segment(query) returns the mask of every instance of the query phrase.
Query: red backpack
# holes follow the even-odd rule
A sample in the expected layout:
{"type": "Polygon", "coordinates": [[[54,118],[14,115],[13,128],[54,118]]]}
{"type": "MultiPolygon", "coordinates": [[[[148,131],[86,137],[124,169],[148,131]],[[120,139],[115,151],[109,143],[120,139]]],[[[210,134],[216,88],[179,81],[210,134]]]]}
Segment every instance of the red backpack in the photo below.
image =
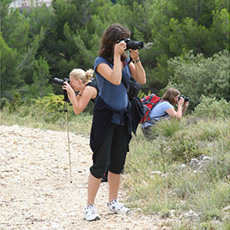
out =
{"type": "Polygon", "coordinates": [[[143,105],[144,110],[144,114],[140,122],[142,125],[145,121],[146,122],[150,120],[150,117],[149,116],[151,111],[154,107],[159,101],[164,101],[162,100],[161,99],[161,98],[154,94],[149,94],[151,95],[148,95],[142,98],[141,101],[143,105]]]}

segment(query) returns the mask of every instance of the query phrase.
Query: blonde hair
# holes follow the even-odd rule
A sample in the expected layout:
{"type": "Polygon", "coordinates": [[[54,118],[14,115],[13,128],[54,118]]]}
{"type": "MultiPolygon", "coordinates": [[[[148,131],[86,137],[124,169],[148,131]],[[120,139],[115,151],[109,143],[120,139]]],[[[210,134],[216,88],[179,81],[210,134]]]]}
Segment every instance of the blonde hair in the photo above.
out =
{"type": "Polygon", "coordinates": [[[178,96],[179,94],[180,96],[180,93],[177,89],[173,88],[169,88],[169,90],[168,88],[164,94],[163,94],[162,98],[163,100],[167,100],[170,104],[174,104],[174,97],[178,96]]]}
{"type": "Polygon", "coordinates": [[[91,69],[90,69],[86,71],[85,71],[81,69],[74,69],[70,72],[69,77],[71,76],[76,80],[81,79],[83,83],[84,83],[92,78],[93,76],[94,71],[91,69]]]}

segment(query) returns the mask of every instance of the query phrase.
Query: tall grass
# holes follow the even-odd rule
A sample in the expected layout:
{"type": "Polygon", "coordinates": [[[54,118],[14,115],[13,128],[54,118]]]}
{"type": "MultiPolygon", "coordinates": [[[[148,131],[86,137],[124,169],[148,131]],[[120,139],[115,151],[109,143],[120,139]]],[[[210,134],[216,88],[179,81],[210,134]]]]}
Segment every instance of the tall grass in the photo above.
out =
{"type": "MultiPolygon", "coordinates": [[[[224,229],[230,219],[228,213],[222,211],[224,207],[228,206],[230,202],[230,124],[229,119],[215,120],[207,120],[195,119],[191,116],[179,122],[171,120],[163,121],[158,123],[152,132],[154,133],[152,140],[145,141],[143,135],[139,129],[137,136],[132,139],[131,143],[126,166],[126,171],[129,176],[125,184],[130,191],[129,198],[130,204],[134,207],[140,207],[145,213],[152,214],[159,213],[162,217],[169,216],[172,210],[176,210],[177,215],[180,216],[192,210],[199,215],[199,223],[186,223],[185,229],[193,226],[196,229],[208,229],[201,226],[212,226],[214,227],[209,229],[224,229]],[[211,158],[200,168],[193,168],[191,164],[192,157],[201,160],[205,155],[211,158]],[[221,224],[221,228],[213,226],[213,220],[218,220],[221,224]],[[196,120],[196,122],[188,122],[191,120],[196,120]]],[[[176,227],[180,230],[180,225],[176,227]]]]}
{"type": "MultiPolygon", "coordinates": [[[[229,211],[222,210],[230,204],[230,121],[229,117],[222,114],[221,119],[211,116],[204,116],[207,110],[206,106],[203,114],[200,106],[197,114],[195,113],[179,121],[175,120],[164,120],[159,122],[154,126],[151,139],[145,139],[139,126],[137,131],[137,135],[132,138],[130,145],[130,151],[127,156],[127,161],[123,175],[125,179],[123,185],[129,192],[127,200],[130,202],[130,206],[137,209],[146,214],[157,214],[163,217],[175,218],[180,219],[180,222],[170,224],[172,229],[230,229],[229,221],[230,223],[229,211]],[[191,210],[198,215],[198,221],[188,221],[183,215],[191,210]],[[202,167],[192,165],[191,162],[195,159],[200,163],[205,156],[209,158],[202,167]]],[[[19,106],[13,111],[6,106],[0,112],[2,125],[18,125],[44,129],[61,130],[66,131],[66,120],[64,112],[56,111],[57,112],[44,111],[34,104],[29,106],[23,105],[19,106]]],[[[92,120],[92,115],[85,113],[75,116],[71,107],[68,107],[68,122],[70,131],[78,134],[82,134],[89,137],[92,120]]]]}

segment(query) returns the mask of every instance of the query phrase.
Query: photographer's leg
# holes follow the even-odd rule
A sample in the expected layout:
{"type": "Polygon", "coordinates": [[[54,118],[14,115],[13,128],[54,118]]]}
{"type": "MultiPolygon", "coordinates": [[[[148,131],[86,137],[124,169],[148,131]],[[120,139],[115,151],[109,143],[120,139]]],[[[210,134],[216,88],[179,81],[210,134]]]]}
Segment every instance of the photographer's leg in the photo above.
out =
{"type": "Polygon", "coordinates": [[[127,142],[128,138],[126,129],[122,126],[117,126],[116,131],[115,131],[112,145],[111,150],[111,155],[109,169],[109,197],[108,210],[108,214],[112,214],[116,213],[121,214],[126,214],[130,212],[130,210],[117,200],[118,196],[119,184],[120,186],[121,173],[124,167],[127,151],[127,142]]]}
{"type": "Polygon", "coordinates": [[[99,177],[99,179],[95,177],[90,173],[89,175],[88,186],[88,196],[87,205],[84,210],[84,219],[88,221],[99,220],[100,218],[99,214],[98,214],[95,206],[94,205],[96,195],[99,188],[101,179],[99,177]]]}
{"type": "Polygon", "coordinates": [[[95,177],[90,173],[89,175],[88,184],[88,199],[87,204],[94,204],[96,195],[100,185],[101,181],[100,177],[99,179],[95,177]]]}
{"type": "Polygon", "coordinates": [[[117,174],[110,172],[108,174],[109,191],[109,202],[110,202],[115,199],[117,199],[118,195],[118,193],[120,182],[121,174],[117,174]]]}
{"type": "Polygon", "coordinates": [[[93,155],[93,164],[90,168],[89,182],[88,187],[88,204],[94,204],[95,198],[100,185],[101,179],[106,171],[107,169],[109,158],[112,140],[114,129],[114,127],[111,127],[101,145],[99,149],[93,155]]]}
{"type": "Polygon", "coordinates": [[[101,179],[106,171],[111,147],[112,139],[113,133],[113,129],[110,129],[107,134],[106,138],[103,141],[98,151],[93,153],[93,164],[90,168],[90,171],[88,183],[88,194],[87,205],[85,208],[84,219],[88,220],[89,221],[101,219],[98,213],[94,204],[97,192],[99,188],[101,181],[101,179]]]}

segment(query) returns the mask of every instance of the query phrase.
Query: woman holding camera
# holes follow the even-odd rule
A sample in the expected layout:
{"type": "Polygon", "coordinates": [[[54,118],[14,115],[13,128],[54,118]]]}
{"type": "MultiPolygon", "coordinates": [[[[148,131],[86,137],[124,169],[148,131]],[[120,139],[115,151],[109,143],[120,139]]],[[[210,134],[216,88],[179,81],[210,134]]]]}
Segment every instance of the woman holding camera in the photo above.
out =
{"type": "Polygon", "coordinates": [[[85,209],[84,218],[89,221],[100,219],[94,204],[97,192],[100,185],[101,180],[108,167],[109,201],[107,204],[107,210],[109,214],[119,213],[120,214],[128,213],[130,210],[117,200],[121,174],[124,166],[129,144],[131,138],[130,119],[130,113],[129,102],[126,89],[122,81],[122,77],[128,84],[131,74],[140,84],[145,84],[146,80],[145,72],[140,62],[138,50],[130,50],[131,63],[125,51],[127,47],[126,42],[121,40],[130,37],[130,31],[119,24],[113,24],[104,32],[101,42],[101,46],[99,52],[99,56],[95,59],[94,68],[97,78],[99,93],[94,107],[92,128],[91,130],[90,145],[93,152],[93,164],[90,168],[88,187],[88,196],[87,205],[85,209]]]}
{"type": "Polygon", "coordinates": [[[86,107],[90,101],[91,100],[94,102],[97,96],[98,92],[98,88],[96,82],[91,80],[92,79],[94,70],[90,69],[85,72],[84,70],[80,69],[74,69],[70,72],[69,77],[70,82],[69,84],[66,80],[62,88],[67,91],[67,93],[68,97],[72,104],[76,115],[80,114],[86,107]],[[76,97],[76,91],[80,91],[79,92],[76,97]]]}
{"type": "Polygon", "coordinates": [[[150,134],[152,126],[158,121],[164,118],[171,118],[169,117],[180,119],[184,116],[185,113],[189,104],[189,100],[187,101],[184,100],[184,97],[180,96],[180,92],[176,89],[172,88],[170,88],[163,94],[162,99],[164,100],[159,101],[153,108],[150,112],[150,119],[149,121],[144,123],[141,127],[144,135],[147,136],[150,134]],[[177,111],[173,108],[177,103],[177,111]]]}

